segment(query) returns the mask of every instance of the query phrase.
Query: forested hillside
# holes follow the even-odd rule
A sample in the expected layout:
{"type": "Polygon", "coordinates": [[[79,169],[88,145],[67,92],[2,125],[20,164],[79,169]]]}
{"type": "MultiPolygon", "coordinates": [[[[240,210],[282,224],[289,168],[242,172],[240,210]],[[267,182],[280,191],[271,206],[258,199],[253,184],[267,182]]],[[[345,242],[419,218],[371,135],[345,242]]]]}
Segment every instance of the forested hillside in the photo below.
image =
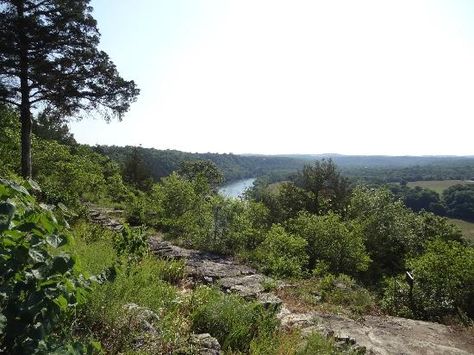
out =
{"type": "Polygon", "coordinates": [[[246,178],[260,176],[271,173],[277,173],[282,176],[292,173],[304,165],[305,160],[286,157],[258,156],[246,156],[233,154],[203,153],[190,153],[173,150],[160,150],[135,147],[96,146],[94,150],[108,156],[123,165],[133,156],[139,156],[145,167],[156,182],[161,178],[167,176],[172,172],[178,170],[180,166],[184,161],[195,160],[208,160],[214,162],[223,173],[226,181],[231,181],[246,178]]]}
{"type": "Polygon", "coordinates": [[[107,156],[125,166],[130,159],[140,160],[144,168],[155,181],[177,170],[182,162],[189,160],[208,160],[214,162],[223,173],[227,182],[243,178],[258,177],[265,175],[271,177],[272,182],[285,179],[306,164],[322,159],[330,159],[338,165],[344,175],[363,182],[376,183],[428,180],[470,179],[474,176],[474,157],[401,157],[379,156],[350,156],[326,154],[322,155],[248,155],[205,153],[191,153],[173,150],[159,150],[151,148],[106,146],[95,146],[94,150],[107,156]]]}

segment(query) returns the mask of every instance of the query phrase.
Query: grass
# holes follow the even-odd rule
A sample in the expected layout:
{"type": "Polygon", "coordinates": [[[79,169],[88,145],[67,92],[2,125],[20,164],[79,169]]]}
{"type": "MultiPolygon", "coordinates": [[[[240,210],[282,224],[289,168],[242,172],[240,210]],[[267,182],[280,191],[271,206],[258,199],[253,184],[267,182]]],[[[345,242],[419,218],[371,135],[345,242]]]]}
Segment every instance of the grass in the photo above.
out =
{"type": "Polygon", "coordinates": [[[450,187],[459,184],[471,184],[474,182],[462,180],[434,180],[432,181],[421,181],[409,182],[408,181],[407,186],[411,187],[415,187],[417,186],[428,189],[432,190],[440,194],[445,190],[450,187]]]}
{"type": "MultiPolygon", "coordinates": [[[[274,309],[265,309],[262,304],[255,301],[247,301],[235,294],[226,294],[215,288],[201,286],[192,291],[182,292],[184,273],[184,264],[180,261],[161,260],[148,255],[135,262],[129,263],[130,258],[118,255],[114,246],[114,233],[99,226],[82,221],[74,225],[73,230],[75,236],[74,243],[68,246],[68,251],[75,252],[80,267],[86,276],[94,275],[113,265],[118,265],[116,279],[100,284],[94,284],[87,297],[87,302],[79,307],[71,330],[77,339],[97,339],[107,354],[194,353],[196,347],[189,342],[191,333],[208,333],[217,338],[225,354],[233,355],[242,354],[269,355],[343,354],[332,339],[327,339],[316,333],[304,337],[296,330],[281,330],[274,309]],[[158,331],[151,335],[144,330],[142,309],[154,311],[155,316],[146,320],[158,331]],[[140,350],[135,347],[137,342],[141,344],[140,350]],[[129,304],[138,305],[131,308],[129,304]]],[[[361,292],[350,292],[348,298],[352,301],[343,300],[334,292],[330,286],[326,286],[327,296],[337,303],[365,304],[367,299],[360,300],[361,292]]],[[[299,296],[303,299],[303,293],[312,291],[310,286],[305,286],[299,296]]],[[[266,286],[271,290],[277,287],[273,281],[266,286]]]]}
{"type": "Polygon", "coordinates": [[[473,243],[474,243],[474,223],[465,221],[462,220],[449,218],[449,221],[458,227],[462,232],[464,237],[469,241],[473,243]]]}
{"type": "Polygon", "coordinates": [[[272,338],[266,339],[260,339],[251,343],[250,349],[249,353],[253,355],[312,355],[316,354],[325,355],[350,355],[363,354],[363,352],[351,349],[347,344],[341,345],[336,345],[334,338],[327,338],[316,332],[311,333],[303,337],[297,329],[285,331],[278,331],[272,338]]]}
{"type": "Polygon", "coordinates": [[[213,288],[205,287],[198,287],[193,295],[192,311],[191,315],[192,323],[192,329],[197,333],[208,333],[217,338],[224,350],[247,352],[251,343],[257,341],[258,338],[271,339],[278,328],[278,322],[273,311],[265,309],[261,303],[255,301],[249,302],[238,296],[233,294],[227,295],[213,288]]]}
{"type": "Polygon", "coordinates": [[[296,280],[288,287],[283,288],[278,291],[278,296],[286,302],[290,309],[296,312],[318,311],[324,313],[329,313],[342,314],[352,318],[358,318],[363,315],[377,313],[378,312],[374,298],[369,291],[358,285],[349,277],[345,275],[335,276],[330,274],[322,278],[314,278],[303,280],[296,280]]]}
{"type": "Polygon", "coordinates": [[[159,337],[154,337],[153,341],[141,340],[146,353],[171,353],[183,349],[188,338],[189,328],[183,297],[176,286],[184,278],[184,263],[180,261],[171,261],[161,260],[151,256],[146,256],[135,262],[130,262],[130,257],[118,255],[113,241],[117,236],[112,232],[100,226],[80,221],[73,226],[74,242],[66,248],[75,254],[80,270],[87,276],[95,275],[112,266],[116,266],[117,274],[115,279],[99,284],[93,284],[87,298],[87,302],[79,307],[74,331],[79,337],[86,338],[90,337],[99,340],[107,353],[136,353],[133,349],[133,345],[137,338],[137,334],[143,333],[140,315],[126,310],[126,305],[132,303],[150,310],[159,316],[158,324],[152,324],[159,329],[159,337]]]}

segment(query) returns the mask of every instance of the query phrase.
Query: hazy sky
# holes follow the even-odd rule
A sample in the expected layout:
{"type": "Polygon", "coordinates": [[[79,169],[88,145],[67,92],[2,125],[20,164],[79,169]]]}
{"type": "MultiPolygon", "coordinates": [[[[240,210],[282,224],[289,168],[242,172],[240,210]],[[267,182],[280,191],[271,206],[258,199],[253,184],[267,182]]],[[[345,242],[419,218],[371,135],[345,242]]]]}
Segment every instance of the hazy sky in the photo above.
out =
{"type": "Polygon", "coordinates": [[[105,123],[99,120],[85,120],[71,125],[78,142],[93,144],[138,145],[162,149],[176,149],[195,152],[273,153],[321,153],[413,155],[436,154],[474,154],[474,0],[349,0],[345,1],[329,0],[92,0],[102,37],[101,47],[111,56],[123,77],[137,81],[142,93],[122,122],[105,123]]]}

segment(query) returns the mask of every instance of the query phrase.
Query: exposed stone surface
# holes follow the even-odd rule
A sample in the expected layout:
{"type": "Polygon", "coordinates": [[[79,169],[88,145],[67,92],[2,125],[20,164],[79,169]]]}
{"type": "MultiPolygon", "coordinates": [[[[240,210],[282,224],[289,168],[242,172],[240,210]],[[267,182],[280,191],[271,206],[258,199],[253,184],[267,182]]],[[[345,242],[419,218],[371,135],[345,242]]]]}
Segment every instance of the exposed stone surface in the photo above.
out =
{"type": "MultiPolygon", "coordinates": [[[[450,327],[436,323],[385,316],[366,316],[362,319],[356,320],[333,314],[324,314],[315,312],[295,313],[290,311],[274,293],[266,292],[262,284],[270,279],[247,266],[237,263],[234,259],[200,251],[182,248],[162,240],[158,237],[150,238],[150,248],[158,256],[164,258],[181,259],[185,261],[187,274],[196,282],[214,283],[220,286],[224,291],[237,293],[244,297],[257,299],[267,307],[275,307],[279,310],[277,315],[283,328],[299,327],[304,335],[316,331],[326,336],[333,336],[339,343],[348,344],[354,348],[364,350],[370,354],[474,354],[474,337],[470,334],[457,331],[450,327]]],[[[126,306],[127,311],[136,316],[142,327],[149,335],[157,331],[152,325],[159,315],[136,305],[132,304],[126,306]]],[[[192,335],[191,341],[198,347],[200,355],[215,355],[222,354],[218,341],[208,334],[192,335]]],[[[114,230],[120,231],[123,227],[118,221],[108,217],[108,212],[92,210],[90,216],[92,220],[114,230]]]]}
{"type": "Polygon", "coordinates": [[[201,334],[193,334],[191,337],[191,343],[198,349],[196,349],[199,355],[218,355],[222,354],[221,347],[217,339],[213,337],[207,333],[201,334]]]}
{"type": "Polygon", "coordinates": [[[318,314],[314,316],[315,324],[326,334],[332,335],[337,339],[365,348],[369,353],[378,354],[474,354],[474,339],[453,330],[449,327],[441,324],[395,317],[367,316],[358,321],[331,314],[326,315],[318,314]]]}
{"type": "Polygon", "coordinates": [[[181,259],[185,260],[186,265],[189,276],[197,282],[213,283],[220,286],[223,291],[236,293],[244,297],[260,300],[266,307],[274,307],[279,310],[277,316],[281,322],[281,326],[287,328],[299,327],[304,335],[316,331],[326,336],[333,336],[339,344],[349,345],[355,349],[364,350],[370,354],[474,354],[474,341],[473,337],[440,324],[386,316],[367,316],[357,321],[349,318],[333,314],[324,314],[315,312],[295,313],[289,310],[275,294],[266,291],[262,284],[270,279],[258,273],[253,269],[239,263],[233,259],[195,250],[191,250],[175,246],[158,238],[151,238],[150,243],[151,250],[158,256],[166,258],[181,259]]]}
{"type": "Polygon", "coordinates": [[[94,206],[89,207],[89,219],[93,222],[101,225],[112,230],[119,232],[125,227],[123,225],[118,219],[110,217],[113,215],[120,215],[124,212],[122,210],[118,210],[102,208],[94,206]]]}
{"type": "Polygon", "coordinates": [[[159,316],[155,313],[147,308],[139,306],[134,303],[130,303],[123,306],[124,309],[131,318],[137,323],[138,323],[141,329],[146,332],[153,333],[157,333],[157,331],[152,323],[159,321],[159,316]]]}

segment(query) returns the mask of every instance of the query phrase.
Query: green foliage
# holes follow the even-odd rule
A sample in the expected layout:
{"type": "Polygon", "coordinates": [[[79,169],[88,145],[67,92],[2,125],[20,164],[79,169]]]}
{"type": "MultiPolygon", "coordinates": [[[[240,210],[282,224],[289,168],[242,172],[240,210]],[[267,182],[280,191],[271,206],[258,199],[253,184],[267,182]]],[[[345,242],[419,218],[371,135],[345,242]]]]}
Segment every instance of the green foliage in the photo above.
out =
{"type": "Polygon", "coordinates": [[[321,161],[317,161],[312,165],[306,165],[298,173],[294,179],[295,185],[311,193],[312,192],[310,209],[307,212],[318,214],[324,214],[329,211],[333,211],[342,213],[345,209],[351,192],[349,181],[341,175],[333,161],[322,159],[321,161]]]}
{"type": "Polygon", "coordinates": [[[306,250],[308,244],[306,240],[298,236],[293,235],[289,233],[280,225],[273,225],[267,234],[265,239],[260,246],[256,249],[254,258],[259,262],[261,267],[264,271],[274,275],[282,277],[301,276],[308,261],[308,256],[306,250]]]}
{"type": "Polygon", "coordinates": [[[154,312],[158,318],[151,323],[159,331],[152,344],[147,343],[146,336],[143,340],[150,353],[171,353],[181,347],[186,338],[188,332],[186,319],[181,309],[181,299],[177,289],[164,280],[171,280],[175,281],[178,276],[177,268],[178,264],[169,265],[164,261],[158,261],[153,257],[146,257],[138,263],[131,264],[127,272],[119,271],[114,281],[96,285],[93,287],[87,302],[79,310],[81,326],[92,331],[91,335],[101,340],[108,353],[125,353],[132,350],[138,334],[143,333],[143,326],[132,312],[127,311],[127,305],[134,304],[154,312]]]}
{"type": "Polygon", "coordinates": [[[211,288],[205,287],[199,287],[193,294],[192,306],[193,311],[191,315],[192,325],[192,330],[196,333],[208,333],[217,338],[224,350],[231,351],[238,351],[247,352],[252,341],[261,338],[266,338],[271,337],[276,330],[278,324],[273,310],[267,310],[258,302],[249,302],[236,295],[226,295],[221,292],[211,288]]]}
{"type": "Polygon", "coordinates": [[[120,257],[114,245],[114,239],[121,236],[101,226],[81,221],[72,226],[76,237],[74,245],[67,246],[77,252],[79,265],[89,274],[96,274],[108,269],[113,265],[125,265],[116,269],[117,273],[115,279],[93,286],[86,302],[79,308],[75,323],[77,327],[76,331],[84,338],[91,336],[100,340],[108,353],[126,352],[132,350],[137,333],[143,333],[143,326],[137,319],[136,314],[127,311],[127,304],[133,303],[141,307],[145,307],[156,313],[160,317],[154,321],[153,326],[160,330],[160,335],[155,343],[148,343],[144,338],[146,345],[141,349],[153,353],[166,353],[178,349],[186,341],[187,322],[181,308],[183,304],[175,287],[169,284],[179,284],[185,276],[185,269],[183,261],[172,261],[157,259],[153,256],[146,255],[142,258],[131,263],[127,262],[132,256],[125,254],[120,257]]]}
{"type": "Polygon", "coordinates": [[[126,182],[143,191],[147,191],[151,188],[153,181],[150,174],[149,169],[147,165],[142,156],[141,151],[139,147],[133,147],[123,164],[123,178],[126,182]]]}
{"type": "MultiPolygon", "coordinates": [[[[157,181],[164,177],[168,176],[173,172],[177,172],[185,161],[212,161],[222,173],[227,182],[245,178],[249,178],[271,173],[278,173],[279,177],[286,176],[301,168],[307,160],[289,157],[261,156],[247,156],[231,154],[205,153],[190,153],[173,150],[159,150],[151,148],[139,148],[145,162],[146,161],[153,179],[157,181]]],[[[122,164],[128,157],[133,147],[99,146],[95,148],[103,154],[122,164]]]]}
{"type": "Polygon", "coordinates": [[[417,238],[416,243],[413,244],[413,255],[417,255],[421,254],[425,251],[427,243],[436,239],[440,239],[444,241],[452,241],[463,242],[463,235],[459,228],[450,222],[447,218],[434,215],[433,213],[425,212],[416,215],[415,231],[417,238]]]}
{"type": "Polygon", "coordinates": [[[383,283],[383,295],[380,304],[382,309],[389,314],[401,317],[410,318],[416,318],[414,313],[413,304],[410,291],[410,287],[406,279],[406,275],[399,275],[386,278],[383,283]]]}
{"type": "Polygon", "coordinates": [[[263,202],[270,211],[271,220],[276,223],[285,221],[291,218],[295,218],[300,211],[308,211],[312,209],[313,194],[297,186],[291,182],[284,182],[277,187],[275,192],[268,189],[265,191],[261,191],[259,195],[259,200],[263,202]]]}
{"type": "Polygon", "coordinates": [[[68,147],[52,141],[33,139],[33,160],[36,164],[33,173],[41,186],[47,202],[52,203],[61,202],[71,207],[79,206],[84,199],[95,202],[108,198],[112,201],[122,201],[127,198],[129,193],[121,180],[119,167],[104,157],[94,153],[88,147],[68,147]]]}
{"type": "Polygon", "coordinates": [[[336,276],[329,274],[322,278],[319,285],[321,294],[321,301],[332,304],[347,307],[353,315],[364,315],[374,307],[374,300],[368,291],[360,286],[350,277],[343,274],[336,276]]]}
{"type": "Polygon", "coordinates": [[[125,225],[120,233],[116,233],[113,237],[113,245],[119,257],[125,255],[128,257],[128,261],[136,261],[141,259],[147,254],[148,250],[148,235],[144,227],[139,227],[131,228],[125,225]]]}
{"type": "Polygon", "coordinates": [[[161,183],[154,186],[152,190],[151,203],[157,211],[155,220],[156,226],[160,227],[171,236],[180,240],[185,245],[204,245],[205,238],[211,229],[212,219],[212,208],[207,194],[201,195],[198,191],[205,191],[201,184],[205,184],[205,181],[188,181],[174,173],[168,177],[163,179],[161,183]]]}
{"type": "Polygon", "coordinates": [[[370,189],[362,188],[356,188],[350,201],[349,216],[353,219],[355,223],[361,227],[361,232],[365,239],[365,245],[372,262],[369,268],[369,277],[374,281],[378,281],[384,275],[393,275],[405,269],[405,264],[406,256],[413,253],[419,246],[419,238],[415,231],[416,218],[415,214],[405,207],[401,201],[395,201],[392,194],[387,189],[370,189]]]}
{"type": "Polygon", "coordinates": [[[471,185],[458,185],[452,186],[447,189],[443,192],[443,199],[446,205],[447,213],[450,217],[457,218],[470,221],[474,220],[474,185],[470,184],[471,185]]]}
{"type": "Polygon", "coordinates": [[[128,223],[133,226],[146,225],[157,225],[156,217],[157,219],[156,210],[159,206],[158,201],[154,197],[153,190],[150,195],[146,195],[142,192],[138,191],[136,195],[131,196],[131,198],[127,200],[125,207],[125,216],[128,223]]]}
{"type": "Polygon", "coordinates": [[[330,272],[337,273],[357,274],[359,272],[367,270],[370,260],[365,250],[364,241],[360,228],[350,223],[342,221],[341,217],[333,213],[322,216],[311,215],[307,213],[302,213],[295,219],[289,222],[289,229],[293,234],[303,238],[307,241],[307,252],[309,256],[308,268],[311,270],[317,267],[319,263],[324,263],[330,272]]]}
{"type": "Polygon", "coordinates": [[[410,288],[402,276],[388,281],[385,290],[383,304],[385,308],[395,314],[431,320],[440,321],[449,316],[459,315],[463,321],[467,317],[474,318],[474,287],[474,248],[465,246],[456,242],[445,242],[441,240],[436,240],[428,243],[426,253],[408,261],[408,266],[411,270],[414,278],[413,289],[410,294],[410,288]]]}
{"type": "Polygon", "coordinates": [[[73,252],[77,257],[77,266],[88,276],[97,275],[117,263],[117,256],[116,251],[113,247],[113,242],[114,232],[98,224],[94,224],[83,220],[77,220],[72,226],[72,232],[74,236],[73,242],[63,247],[66,252],[73,252]]]}
{"type": "Polygon", "coordinates": [[[133,214],[137,219],[144,220],[149,224],[161,229],[182,244],[223,254],[236,254],[246,249],[255,247],[263,240],[266,227],[267,211],[263,205],[255,202],[246,202],[225,198],[213,193],[204,179],[200,178],[193,180],[185,179],[175,173],[154,186],[149,196],[139,199],[133,214]]]}
{"type": "Polygon", "coordinates": [[[474,249],[455,242],[444,242],[439,239],[428,244],[426,253],[417,258],[409,260],[408,265],[414,275],[413,300],[412,310],[417,317],[439,320],[446,316],[457,314],[474,318],[474,249]]]}
{"type": "Polygon", "coordinates": [[[186,161],[182,162],[180,167],[178,171],[178,174],[188,180],[205,179],[206,183],[213,191],[217,191],[219,185],[223,182],[224,178],[223,174],[218,168],[215,163],[209,160],[197,160],[193,161],[186,161]]]}
{"type": "Polygon", "coordinates": [[[19,169],[18,167],[20,158],[19,147],[20,142],[19,131],[20,126],[18,117],[15,111],[6,106],[0,104],[0,176],[6,177],[14,173],[19,173],[19,169]]]}
{"type": "Polygon", "coordinates": [[[32,353],[53,350],[60,344],[64,343],[64,339],[55,339],[54,335],[62,317],[72,311],[77,304],[84,301],[87,285],[85,280],[76,272],[74,259],[69,254],[59,253],[57,249],[67,243],[69,237],[65,228],[65,220],[57,219],[49,209],[36,203],[34,199],[23,187],[2,179],[0,185],[0,296],[1,340],[3,350],[12,353],[32,353]]]}
{"type": "Polygon", "coordinates": [[[33,121],[32,131],[36,136],[46,140],[53,140],[65,145],[73,145],[77,144],[67,124],[64,119],[59,116],[52,114],[47,111],[42,111],[33,121]]]}
{"type": "Polygon", "coordinates": [[[422,211],[423,210],[441,215],[445,214],[445,210],[441,200],[439,194],[435,191],[417,186],[413,188],[403,185],[392,184],[388,186],[394,195],[402,200],[406,206],[416,212],[422,211]]]}

